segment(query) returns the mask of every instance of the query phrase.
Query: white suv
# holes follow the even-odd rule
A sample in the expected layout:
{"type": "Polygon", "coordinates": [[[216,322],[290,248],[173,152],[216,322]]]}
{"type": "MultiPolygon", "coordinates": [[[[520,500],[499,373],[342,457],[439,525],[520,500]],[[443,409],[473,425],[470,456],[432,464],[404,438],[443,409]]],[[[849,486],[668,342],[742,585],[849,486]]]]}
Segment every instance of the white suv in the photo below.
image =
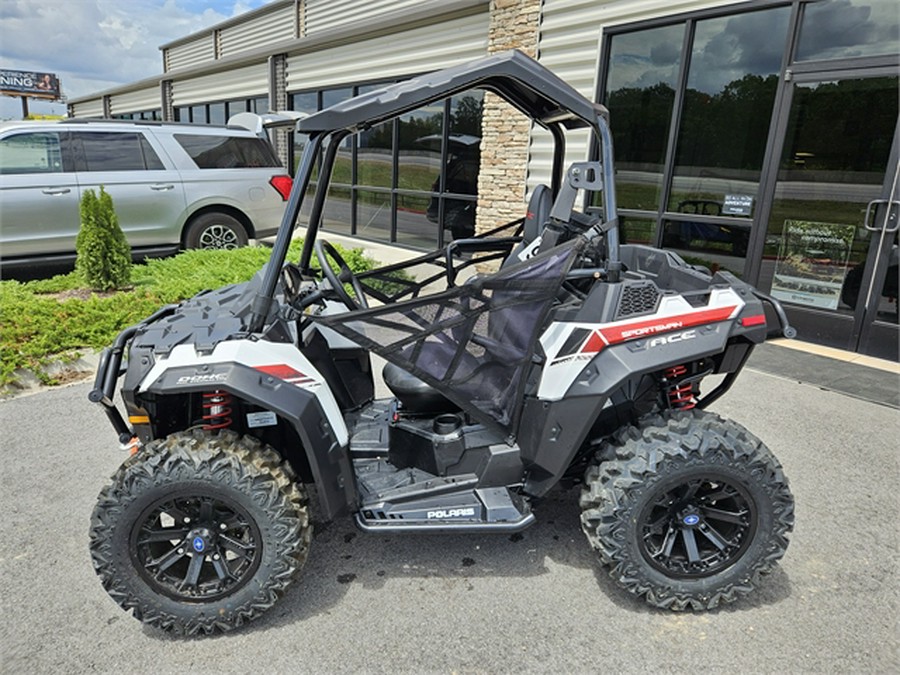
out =
{"type": "Polygon", "coordinates": [[[227,127],[154,122],[68,119],[56,122],[0,122],[0,255],[4,268],[42,261],[75,259],[75,240],[80,227],[79,203],[84,190],[102,186],[111,196],[121,226],[131,246],[135,258],[172,253],[181,248],[235,248],[246,244],[249,238],[269,237],[277,231],[292,182],[265,136],[263,119],[249,120],[243,114],[227,127]]]}

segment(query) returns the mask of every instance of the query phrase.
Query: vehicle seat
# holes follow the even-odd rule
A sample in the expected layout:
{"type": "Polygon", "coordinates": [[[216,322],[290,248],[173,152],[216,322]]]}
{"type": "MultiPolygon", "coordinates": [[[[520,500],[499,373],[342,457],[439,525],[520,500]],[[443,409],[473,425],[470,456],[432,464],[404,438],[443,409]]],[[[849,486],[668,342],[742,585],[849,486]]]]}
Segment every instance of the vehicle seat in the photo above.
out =
{"type": "Polygon", "coordinates": [[[553,202],[552,192],[545,184],[540,184],[535,187],[529,200],[523,225],[522,240],[509,254],[502,266],[506,266],[520,261],[519,254],[529,246],[540,234],[549,217],[553,202]]]}
{"type": "Polygon", "coordinates": [[[383,380],[394,395],[400,402],[404,410],[416,413],[441,413],[454,412],[460,410],[456,405],[427,383],[394,364],[388,362],[382,372],[383,380]]]}

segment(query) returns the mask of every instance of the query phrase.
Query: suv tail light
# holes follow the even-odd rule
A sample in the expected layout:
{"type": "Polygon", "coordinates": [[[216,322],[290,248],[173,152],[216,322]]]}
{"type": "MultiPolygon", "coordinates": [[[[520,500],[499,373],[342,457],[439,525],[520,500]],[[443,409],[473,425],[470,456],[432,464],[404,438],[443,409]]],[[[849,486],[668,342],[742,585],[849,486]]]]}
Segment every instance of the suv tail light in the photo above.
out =
{"type": "Polygon", "coordinates": [[[287,201],[293,184],[293,179],[287,175],[276,175],[271,178],[269,182],[281,196],[284,201],[287,201]]]}

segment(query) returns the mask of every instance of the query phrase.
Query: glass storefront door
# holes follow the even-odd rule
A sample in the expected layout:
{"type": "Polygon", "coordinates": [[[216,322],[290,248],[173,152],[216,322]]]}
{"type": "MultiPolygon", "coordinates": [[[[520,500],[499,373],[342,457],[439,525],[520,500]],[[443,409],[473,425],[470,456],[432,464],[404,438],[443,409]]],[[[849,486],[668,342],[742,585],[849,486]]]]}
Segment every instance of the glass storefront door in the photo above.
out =
{"type": "Polygon", "coordinates": [[[896,360],[898,356],[897,305],[897,240],[898,208],[897,163],[898,78],[894,69],[863,71],[804,73],[783,84],[785,89],[778,121],[777,138],[782,140],[781,151],[773,153],[769,170],[775,179],[757,286],[782,301],[804,340],[896,360]]]}

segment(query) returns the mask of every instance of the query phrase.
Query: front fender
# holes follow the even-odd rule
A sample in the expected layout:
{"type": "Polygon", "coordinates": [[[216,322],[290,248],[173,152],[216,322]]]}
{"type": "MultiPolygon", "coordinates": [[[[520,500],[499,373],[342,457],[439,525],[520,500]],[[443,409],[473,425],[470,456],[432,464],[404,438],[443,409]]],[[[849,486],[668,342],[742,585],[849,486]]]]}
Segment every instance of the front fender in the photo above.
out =
{"type": "MultiPolygon", "coordinates": [[[[293,427],[301,443],[319,494],[324,517],[331,519],[355,505],[356,495],[352,470],[347,449],[348,433],[338,406],[320,375],[293,345],[259,341],[238,340],[220,343],[210,354],[197,354],[191,344],[175,347],[168,357],[156,361],[135,392],[139,396],[145,393],[161,396],[179,395],[216,390],[228,392],[236,398],[274,413],[282,420],[293,427]]],[[[290,460],[292,454],[300,452],[300,448],[283,448],[286,459],[290,460]]]]}

